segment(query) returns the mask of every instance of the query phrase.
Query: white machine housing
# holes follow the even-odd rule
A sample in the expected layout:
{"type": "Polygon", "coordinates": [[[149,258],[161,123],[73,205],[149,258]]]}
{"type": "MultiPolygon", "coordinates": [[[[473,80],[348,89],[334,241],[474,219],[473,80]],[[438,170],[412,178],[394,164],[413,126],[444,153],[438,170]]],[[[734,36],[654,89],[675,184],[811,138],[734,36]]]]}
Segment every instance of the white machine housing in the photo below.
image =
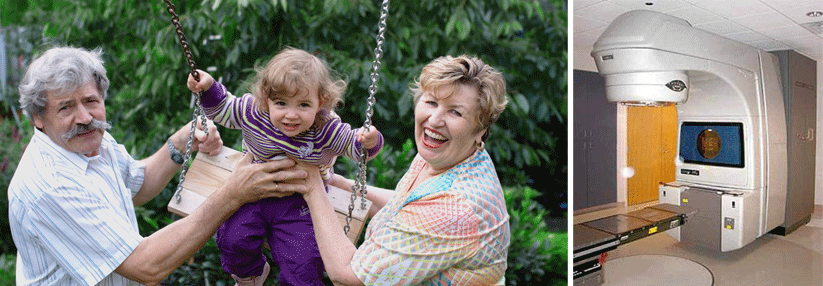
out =
{"type": "MultiPolygon", "coordinates": [[[[661,103],[676,103],[678,123],[681,128],[685,122],[743,123],[743,167],[734,167],[678,162],[675,184],[660,187],[660,203],[683,204],[681,193],[693,188],[715,193],[720,217],[714,225],[720,233],[719,251],[728,251],[740,248],[783,223],[786,198],[787,145],[784,106],[778,71],[779,61],[774,55],[747,45],[692,27],[687,21],[654,11],[639,10],[625,13],[616,18],[595,43],[591,52],[600,73],[605,77],[607,97],[609,101],[650,105],[661,103]]],[[[678,138],[678,155],[682,142],[678,138]]]]}

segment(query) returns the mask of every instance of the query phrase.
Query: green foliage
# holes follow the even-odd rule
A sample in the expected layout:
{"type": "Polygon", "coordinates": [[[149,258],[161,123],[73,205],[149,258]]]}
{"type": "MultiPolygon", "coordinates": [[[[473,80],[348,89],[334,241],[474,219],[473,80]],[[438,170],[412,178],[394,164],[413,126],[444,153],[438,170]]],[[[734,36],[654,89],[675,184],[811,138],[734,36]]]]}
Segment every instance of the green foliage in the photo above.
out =
{"type": "MultiPolygon", "coordinates": [[[[408,166],[413,154],[413,104],[407,90],[425,64],[440,56],[467,54],[477,56],[501,71],[506,79],[510,104],[490,130],[491,136],[486,145],[495,163],[502,184],[508,186],[529,186],[545,194],[533,200],[543,200],[549,211],[546,215],[564,215],[565,193],[549,190],[566,190],[566,149],[567,13],[562,0],[526,0],[480,1],[476,0],[393,1],[390,7],[373,124],[384,134],[386,146],[379,158],[370,162],[369,184],[392,188],[408,166]]],[[[24,68],[33,58],[53,45],[69,45],[89,48],[102,47],[111,85],[107,102],[107,118],[115,127],[109,132],[137,158],[144,158],[161,148],[167,136],[191,119],[191,94],[184,85],[189,69],[163,1],[112,0],[31,0],[19,2],[0,0],[3,8],[10,3],[17,5],[13,17],[6,17],[8,9],[3,9],[2,17],[9,59],[24,68]]],[[[202,69],[214,68],[210,73],[221,80],[234,95],[246,93],[255,71],[285,46],[300,48],[319,55],[350,83],[343,104],[337,111],[343,121],[359,127],[364,118],[379,12],[380,1],[312,0],[222,0],[188,1],[173,0],[197,66],[202,69]]],[[[146,236],[172,221],[172,215],[165,210],[177,183],[176,177],[157,197],[137,210],[141,233],[146,236]]],[[[220,128],[225,145],[238,148],[241,140],[239,132],[220,128]]],[[[334,168],[352,179],[355,170],[351,160],[341,158],[334,168]]],[[[206,246],[196,261],[213,261],[216,251],[206,246]]],[[[10,73],[10,84],[15,88],[21,72],[10,73]]],[[[512,253],[516,253],[522,244],[513,244],[512,253]]],[[[180,270],[172,275],[176,279],[185,275],[180,270]]],[[[2,108],[13,108],[16,98],[2,108]]],[[[528,225],[513,224],[513,230],[528,225]]]]}
{"type": "MultiPolygon", "coordinates": [[[[162,282],[161,285],[204,285],[206,284],[219,286],[234,285],[235,283],[231,276],[223,270],[220,264],[220,253],[213,238],[205,244],[205,245],[189,262],[184,264],[162,282]]],[[[277,275],[270,275],[270,277],[276,277],[277,275]]],[[[271,273],[278,273],[274,271],[271,273]]],[[[269,278],[268,281],[273,280],[269,278]]]]}
{"type": "Polygon", "coordinates": [[[16,254],[11,254],[5,253],[0,255],[0,285],[4,286],[7,285],[14,285],[15,283],[16,271],[15,273],[16,259],[16,254]]]}
{"type": "MultiPolygon", "coordinates": [[[[371,160],[367,163],[368,176],[370,185],[382,188],[393,189],[408,169],[415,156],[416,152],[412,139],[407,139],[397,151],[393,146],[386,144],[377,157],[371,160]]],[[[335,171],[339,175],[346,177],[354,178],[357,173],[357,162],[353,160],[340,159],[337,164],[335,171]]]]}
{"type": "Polygon", "coordinates": [[[523,188],[505,188],[505,199],[510,217],[511,235],[511,243],[508,255],[508,268],[506,274],[507,285],[566,285],[567,269],[568,262],[567,257],[568,233],[555,233],[548,231],[544,218],[549,214],[541,205],[535,202],[534,198],[539,197],[540,193],[528,187],[523,188]]]}
{"type": "MultiPolygon", "coordinates": [[[[223,271],[220,261],[219,250],[213,238],[206,243],[202,249],[176,271],[159,284],[162,285],[209,285],[222,286],[235,285],[235,281],[231,278],[230,274],[223,271]]],[[[263,249],[263,252],[266,256],[270,264],[271,269],[270,273],[263,285],[279,285],[278,280],[279,269],[276,264],[271,263],[272,259],[268,249],[263,249]]],[[[332,283],[325,274],[322,280],[324,285],[332,285],[332,283]]]]}
{"type": "MultiPolygon", "coordinates": [[[[567,15],[560,0],[539,2],[523,0],[492,1],[429,1],[393,2],[390,8],[374,121],[386,138],[387,145],[397,148],[413,133],[412,102],[407,89],[424,65],[439,56],[466,54],[478,56],[502,71],[507,82],[510,105],[493,127],[487,147],[498,166],[499,176],[503,185],[529,185],[541,190],[566,189],[566,28],[567,15]]],[[[138,158],[157,151],[165,137],[190,118],[190,94],[184,85],[188,68],[164,4],[160,1],[59,0],[55,1],[31,1],[17,24],[42,31],[43,39],[31,39],[36,53],[56,43],[87,47],[102,47],[112,83],[107,104],[109,119],[116,125],[112,134],[138,158]]],[[[379,12],[379,1],[261,1],[210,1],[200,3],[196,1],[178,1],[177,11],[198,68],[214,67],[213,73],[235,94],[246,93],[256,67],[261,66],[284,46],[293,46],[313,52],[326,59],[332,67],[347,78],[350,84],[345,97],[346,103],[338,112],[345,121],[358,127],[363,118],[379,12]]],[[[239,132],[223,132],[227,146],[239,145],[239,132]]],[[[549,205],[559,205],[565,198],[562,193],[551,193],[558,201],[549,205]]],[[[35,55],[23,51],[22,55],[28,60],[35,55]]]]}
{"type": "MultiPolygon", "coordinates": [[[[26,128],[19,128],[13,118],[7,117],[0,115],[0,190],[7,190],[24,150],[32,135],[31,129],[26,128]]],[[[13,253],[17,251],[10,234],[11,232],[8,219],[9,215],[9,208],[8,193],[4,191],[0,193],[0,217],[7,218],[0,220],[0,239],[0,253],[13,253]]],[[[23,120],[24,123],[28,126],[27,122],[23,120]]]]}
{"type": "Polygon", "coordinates": [[[408,169],[415,156],[416,152],[413,148],[413,140],[407,139],[402,145],[400,150],[395,151],[393,147],[388,146],[381,151],[377,158],[373,159],[370,170],[374,170],[370,174],[374,179],[373,185],[382,188],[393,189],[408,169]]]}

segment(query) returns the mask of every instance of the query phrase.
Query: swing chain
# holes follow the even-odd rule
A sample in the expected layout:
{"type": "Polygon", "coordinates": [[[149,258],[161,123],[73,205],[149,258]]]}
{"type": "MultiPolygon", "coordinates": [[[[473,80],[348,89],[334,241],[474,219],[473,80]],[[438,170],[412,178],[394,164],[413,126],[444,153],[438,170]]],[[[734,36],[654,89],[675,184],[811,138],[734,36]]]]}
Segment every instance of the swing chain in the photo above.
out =
{"type": "MultiPolygon", "coordinates": [[[[191,124],[190,135],[186,145],[186,149],[185,153],[184,160],[181,166],[181,173],[176,191],[175,192],[174,197],[177,203],[179,203],[182,197],[180,193],[189,167],[188,163],[191,157],[194,133],[196,127],[197,119],[200,118],[202,126],[207,126],[206,118],[200,106],[200,97],[201,93],[198,92],[196,95],[195,104],[193,114],[194,119],[191,124]]],[[[207,128],[203,129],[208,137],[208,132],[207,128]]]]}
{"type": "MultiPolygon", "coordinates": [[[[370,76],[371,84],[368,90],[369,94],[367,104],[366,117],[363,128],[367,131],[370,129],[372,123],[371,118],[374,112],[374,106],[376,102],[375,95],[377,91],[377,83],[379,79],[380,61],[383,55],[383,46],[385,39],[384,35],[387,26],[386,22],[388,15],[388,10],[389,0],[383,0],[381,7],[381,12],[378,25],[378,31],[376,39],[377,45],[374,50],[375,58],[372,65],[373,70],[370,76]]],[[[360,156],[358,164],[358,171],[355,183],[352,187],[353,192],[351,196],[351,201],[347,211],[349,211],[344,228],[344,232],[348,234],[354,206],[358,190],[361,196],[361,210],[366,208],[366,197],[367,193],[366,184],[367,177],[366,152],[365,148],[361,144],[360,156]]]]}
{"type": "Polygon", "coordinates": [[[196,70],[196,66],[186,38],[182,30],[182,27],[179,22],[179,18],[175,11],[175,5],[170,2],[170,0],[164,0],[167,5],[167,10],[171,16],[171,20],[172,24],[176,27],[176,34],[177,34],[184,51],[185,55],[187,59],[188,66],[190,67],[192,75],[198,83],[200,79],[199,74],[196,70]]]}
{"type": "MultiPolygon", "coordinates": [[[[192,147],[197,121],[199,118],[200,120],[207,138],[208,136],[208,129],[207,120],[202,109],[200,99],[201,93],[199,92],[195,94],[195,104],[193,112],[194,119],[192,120],[191,127],[185,153],[184,160],[181,166],[181,174],[179,178],[179,182],[176,190],[173,196],[176,200],[178,204],[182,198],[180,193],[183,185],[188,168],[189,168],[188,163],[191,157],[192,147]]],[[[170,0],[163,0],[167,5],[167,10],[171,16],[171,23],[175,26],[177,34],[186,57],[188,65],[191,70],[191,75],[199,82],[200,78],[187,41],[185,35],[183,34],[182,27],[179,22],[179,18],[175,11],[175,5],[170,2],[170,0]]]]}

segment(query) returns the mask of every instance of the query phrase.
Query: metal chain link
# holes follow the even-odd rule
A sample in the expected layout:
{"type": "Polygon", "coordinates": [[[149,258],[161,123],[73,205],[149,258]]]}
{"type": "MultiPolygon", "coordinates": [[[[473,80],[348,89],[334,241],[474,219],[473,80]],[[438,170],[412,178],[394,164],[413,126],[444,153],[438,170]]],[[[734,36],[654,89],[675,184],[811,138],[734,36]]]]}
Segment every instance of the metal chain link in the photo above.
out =
{"type": "MultiPolygon", "coordinates": [[[[371,84],[368,90],[369,94],[367,102],[366,118],[363,127],[367,132],[370,128],[372,123],[371,118],[374,111],[374,105],[376,102],[375,95],[377,91],[377,83],[379,79],[380,61],[383,55],[384,34],[387,26],[386,22],[388,15],[388,10],[389,0],[383,0],[381,7],[381,12],[378,27],[378,31],[376,39],[377,45],[374,50],[375,58],[372,65],[373,70],[370,76],[371,80],[371,84]]],[[[356,197],[359,191],[361,198],[361,210],[366,208],[366,199],[367,191],[366,186],[367,172],[366,157],[367,157],[365,148],[361,144],[360,156],[358,166],[358,172],[356,178],[355,183],[352,187],[353,192],[351,196],[351,202],[348,209],[349,213],[346,219],[346,224],[343,231],[348,235],[350,228],[350,223],[352,219],[352,214],[356,197]]]]}
{"type": "MultiPolygon", "coordinates": [[[[181,174],[179,180],[178,186],[173,197],[175,198],[177,203],[179,203],[181,199],[181,193],[182,188],[188,168],[188,163],[191,157],[192,147],[197,121],[199,118],[200,120],[207,138],[208,136],[208,129],[207,120],[202,109],[200,100],[201,92],[193,93],[195,97],[195,104],[193,112],[193,118],[185,152],[184,160],[181,167],[181,174]]],[[[199,73],[197,72],[195,63],[187,41],[185,35],[183,34],[182,27],[179,22],[179,18],[175,11],[175,5],[170,2],[170,0],[163,0],[167,5],[167,10],[171,17],[171,22],[176,28],[176,34],[177,34],[184,51],[187,62],[191,70],[191,75],[199,82],[200,80],[199,73]]]]}
{"type": "Polygon", "coordinates": [[[179,18],[175,11],[175,5],[170,2],[170,0],[164,0],[167,5],[167,10],[171,17],[171,23],[175,26],[177,34],[184,51],[187,61],[188,65],[191,69],[191,73],[198,82],[200,81],[199,74],[196,70],[196,66],[191,53],[188,43],[184,34],[182,30],[182,27],[179,22],[179,18]]]}

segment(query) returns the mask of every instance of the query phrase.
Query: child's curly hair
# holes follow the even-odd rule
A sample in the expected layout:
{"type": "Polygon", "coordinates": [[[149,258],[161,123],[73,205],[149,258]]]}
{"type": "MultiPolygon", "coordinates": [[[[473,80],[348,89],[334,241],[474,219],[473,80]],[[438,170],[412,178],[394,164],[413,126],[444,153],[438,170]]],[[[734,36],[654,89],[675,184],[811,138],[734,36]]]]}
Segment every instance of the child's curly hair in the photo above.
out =
{"type": "MultiPolygon", "coordinates": [[[[342,101],[342,97],[347,87],[347,83],[328,67],[325,61],[305,51],[287,46],[268,62],[264,69],[257,69],[257,74],[253,87],[253,95],[260,111],[268,112],[267,99],[277,96],[292,96],[306,92],[311,88],[317,88],[321,108],[332,112],[342,101]]],[[[315,126],[321,125],[325,123],[322,117],[318,116],[315,121],[315,126]]]]}

